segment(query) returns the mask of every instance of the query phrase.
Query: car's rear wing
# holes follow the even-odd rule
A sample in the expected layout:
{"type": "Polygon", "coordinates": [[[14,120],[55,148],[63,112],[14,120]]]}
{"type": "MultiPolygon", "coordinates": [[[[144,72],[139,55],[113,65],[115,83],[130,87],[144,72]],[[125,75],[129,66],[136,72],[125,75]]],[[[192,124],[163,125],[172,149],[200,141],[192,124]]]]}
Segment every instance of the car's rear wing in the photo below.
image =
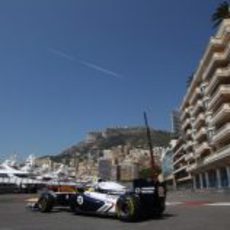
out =
{"type": "Polygon", "coordinates": [[[135,179],[133,182],[133,189],[135,193],[140,194],[157,194],[159,196],[164,196],[166,195],[166,191],[165,184],[163,183],[158,182],[160,181],[155,181],[151,179],[135,179]]]}

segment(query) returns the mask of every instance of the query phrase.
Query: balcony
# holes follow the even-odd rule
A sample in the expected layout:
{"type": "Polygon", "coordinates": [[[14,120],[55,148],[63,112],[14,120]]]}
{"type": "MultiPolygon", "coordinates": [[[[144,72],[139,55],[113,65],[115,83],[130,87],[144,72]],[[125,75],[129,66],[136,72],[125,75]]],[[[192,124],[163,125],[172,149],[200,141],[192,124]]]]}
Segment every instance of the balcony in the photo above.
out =
{"type": "Polygon", "coordinates": [[[189,118],[187,118],[182,125],[182,130],[186,130],[186,128],[189,128],[187,127],[191,126],[191,119],[189,118]]]}
{"type": "Polygon", "coordinates": [[[184,145],[182,144],[174,153],[173,157],[177,157],[175,156],[182,154],[184,150],[184,145]]]}
{"type": "Polygon", "coordinates": [[[180,137],[176,140],[175,141],[172,146],[172,151],[175,152],[180,148],[183,146],[183,139],[184,138],[180,137]]]}
{"type": "Polygon", "coordinates": [[[185,159],[185,155],[183,155],[177,159],[173,162],[173,165],[176,165],[185,159]]]}
{"type": "Polygon", "coordinates": [[[218,38],[212,37],[211,37],[210,41],[206,50],[203,57],[204,62],[203,64],[207,63],[209,62],[213,52],[219,52],[223,50],[224,49],[224,45],[222,40],[218,38]]]}
{"type": "Polygon", "coordinates": [[[205,127],[203,127],[196,133],[195,138],[197,141],[201,139],[203,137],[207,135],[207,131],[205,127]]]}
{"type": "Polygon", "coordinates": [[[190,104],[194,104],[196,101],[201,95],[201,91],[200,87],[196,87],[192,95],[190,100],[190,104]]]}
{"type": "Polygon", "coordinates": [[[221,26],[218,31],[216,36],[219,37],[220,37],[225,40],[228,38],[229,38],[230,34],[229,36],[230,32],[230,20],[228,19],[226,20],[224,20],[222,24],[221,25],[221,26]]]}
{"type": "Polygon", "coordinates": [[[185,161],[189,161],[194,159],[194,153],[193,152],[189,152],[189,153],[185,155],[185,161]]]}
{"type": "Polygon", "coordinates": [[[216,112],[213,116],[211,122],[214,125],[218,123],[223,122],[226,120],[229,120],[230,122],[230,103],[226,103],[222,105],[216,112]]]}
{"type": "Polygon", "coordinates": [[[189,116],[189,107],[186,107],[183,111],[181,115],[181,121],[182,121],[189,116]]]}
{"type": "Polygon", "coordinates": [[[192,164],[188,166],[187,167],[187,172],[189,172],[193,171],[197,168],[197,164],[195,163],[192,164]]]}
{"type": "Polygon", "coordinates": [[[204,108],[202,100],[198,100],[194,107],[193,111],[192,115],[193,114],[194,117],[199,111],[200,110],[204,108]]]}
{"type": "Polygon", "coordinates": [[[205,122],[205,115],[203,112],[199,114],[196,119],[194,123],[194,127],[197,129],[201,128],[199,127],[203,125],[202,124],[206,123],[205,122]]]}
{"type": "Polygon", "coordinates": [[[222,102],[230,100],[230,85],[220,85],[220,86],[217,91],[211,99],[208,105],[208,109],[210,110],[214,108],[215,106],[216,105],[217,105],[222,102]]]}
{"type": "Polygon", "coordinates": [[[173,174],[175,174],[179,172],[187,169],[187,165],[180,165],[182,166],[173,171],[173,174]]]}
{"type": "Polygon", "coordinates": [[[216,153],[209,156],[204,159],[203,164],[203,165],[207,165],[208,164],[217,162],[221,160],[226,160],[226,159],[230,160],[230,144],[226,146],[217,151],[216,153]]]}
{"type": "Polygon", "coordinates": [[[198,146],[195,151],[195,158],[199,158],[202,154],[210,150],[210,147],[208,143],[206,142],[204,142],[198,146]]]}
{"type": "Polygon", "coordinates": [[[187,181],[192,179],[192,177],[193,176],[190,175],[177,179],[177,182],[182,182],[187,181]]]}
{"type": "Polygon", "coordinates": [[[219,84],[223,81],[225,81],[229,79],[230,73],[230,69],[228,66],[227,68],[219,69],[221,68],[216,69],[216,70],[213,76],[210,80],[209,84],[205,91],[207,95],[208,94],[209,96],[209,94],[213,94],[213,92],[218,85],[219,84]]]}
{"type": "Polygon", "coordinates": [[[192,129],[187,129],[186,132],[186,136],[189,137],[192,135],[192,129]]]}
{"type": "Polygon", "coordinates": [[[225,125],[220,128],[221,129],[216,130],[216,132],[212,139],[213,143],[215,144],[220,142],[230,137],[230,123],[226,123],[225,125]]]}
{"type": "Polygon", "coordinates": [[[186,142],[185,146],[185,150],[189,149],[189,148],[193,147],[193,141],[190,140],[186,142]]]}
{"type": "Polygon", "coordinates": [[[214,53],[207,68],[206,69],[203,75],[203,79],[205,80],[210,79],[210,78],[213,74],[213,71],[215,71],[215,69],[221,66],[223,67],[224,66],[227,64],[230,54],[230,44],[228,44],[224,53],[214,53]]]}

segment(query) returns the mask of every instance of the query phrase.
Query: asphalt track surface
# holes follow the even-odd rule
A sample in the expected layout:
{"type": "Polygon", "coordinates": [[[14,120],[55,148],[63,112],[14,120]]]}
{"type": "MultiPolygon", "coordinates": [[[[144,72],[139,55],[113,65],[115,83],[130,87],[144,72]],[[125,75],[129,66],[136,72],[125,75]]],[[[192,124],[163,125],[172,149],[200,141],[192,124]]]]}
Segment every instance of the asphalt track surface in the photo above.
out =
{"type": "Polygon", "coordinates": [[[59,209],[47,214],[32,211],[25,208],[26,202],[27,199],[33,197],[33,195],[12,194],[10,195],[0,195],[0,230],[64,230],[121,230],[136,229],[151,230],[155,229],[166,230],[224,230],[230,229],[230,194],[213,194],[173,193],[168,196],[167,201],[168,205],[162,219],[150,219],[135,223],[127,223],[121,222],[115,218],[105,218],[93,216],[74,215],[74,214],[65,209],[59,209]]]}

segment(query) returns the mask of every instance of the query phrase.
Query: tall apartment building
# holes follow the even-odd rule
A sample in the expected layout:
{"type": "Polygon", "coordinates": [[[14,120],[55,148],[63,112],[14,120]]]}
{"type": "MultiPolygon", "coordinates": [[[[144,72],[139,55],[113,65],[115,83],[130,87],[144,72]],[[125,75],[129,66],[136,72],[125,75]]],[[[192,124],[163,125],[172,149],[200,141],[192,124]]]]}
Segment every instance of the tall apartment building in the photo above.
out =
{"type": "Polygon", "coordinates": [[[191,185],[196,189],[230,187],[230,19],[225,19],[222,23],[216,35],[211,38],[190,85],[180,107],[181,134],[173,148],[174,176],[178,186],[187,186],[191,185]]]}

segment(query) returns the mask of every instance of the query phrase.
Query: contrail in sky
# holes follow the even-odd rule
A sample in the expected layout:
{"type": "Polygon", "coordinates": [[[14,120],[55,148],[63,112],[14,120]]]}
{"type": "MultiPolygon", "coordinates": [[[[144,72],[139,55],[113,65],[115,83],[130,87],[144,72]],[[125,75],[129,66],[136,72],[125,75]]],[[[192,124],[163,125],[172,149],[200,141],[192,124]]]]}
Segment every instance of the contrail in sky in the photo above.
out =
{"type": "Polygon", "coordinates": [[[122,78],[124,77],[120,74],[116,73],[115,72],[108,69],[102,67],[93,63],[80,59],[78,59],[59,50],[51,48],[48,49],[54,54],[71,61],[75,61],[87,67],[103,73],[117,78],[122,78]]]}
{"type": "Polygon", "coordinates": [[[49,48],[49,51],[53,52],[52,53],[64,58],[69,60],[71,61],[75,61],[77,60],[73,57],[64,53],[64,52],[51,48],[49,48]]]}

